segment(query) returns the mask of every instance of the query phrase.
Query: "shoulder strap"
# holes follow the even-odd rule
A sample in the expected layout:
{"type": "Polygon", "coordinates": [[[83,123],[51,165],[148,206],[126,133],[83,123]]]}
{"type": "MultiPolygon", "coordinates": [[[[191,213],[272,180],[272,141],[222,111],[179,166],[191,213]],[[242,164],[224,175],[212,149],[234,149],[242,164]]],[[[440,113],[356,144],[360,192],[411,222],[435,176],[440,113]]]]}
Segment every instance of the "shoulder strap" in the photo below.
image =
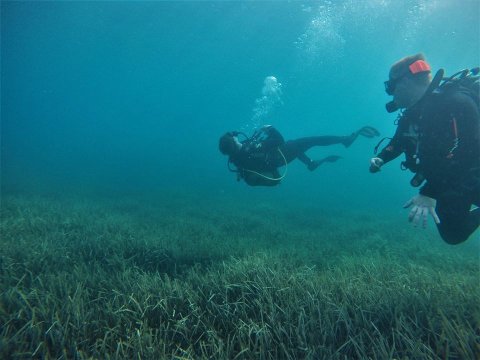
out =
{"type": "Polygon", "coordinates": [[[443,80],[441,84],[438,87],[436,91],[440,93],[447,93],[460,92],[470,96],[477,106],[480,107],[480,76],[478,75],[480,71],[480,67],[470,69],[466,69],[462,70],[443,80]]]}

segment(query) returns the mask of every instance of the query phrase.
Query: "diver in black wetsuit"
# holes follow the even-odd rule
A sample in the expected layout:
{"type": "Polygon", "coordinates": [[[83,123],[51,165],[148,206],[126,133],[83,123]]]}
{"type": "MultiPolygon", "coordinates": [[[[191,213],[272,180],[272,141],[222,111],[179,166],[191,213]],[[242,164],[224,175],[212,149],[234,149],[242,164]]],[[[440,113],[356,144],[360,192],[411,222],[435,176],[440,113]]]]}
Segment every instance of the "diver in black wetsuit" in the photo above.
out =
{"type": "Polygon", "coordinates": [[[438,87],[444,73],[441,69],[432,81],[430,73],[430,67],[421,53],[401,59],[393,65],[390,71],[389,81],[385,83],[387,93],[393,96],[393,101],[388,104],[387,110],[406,109],[399,119],[397,131],[387,146],[374,158],[370,160],[370,173],[378,172],[381,166],[405,152],[406,159],[401,165],[416,173],[411,182],[414,187],[420,186],[426,179],[425,185],[420,189],[419,194],[406,203],[405,207],[413,206],[408,219],[416,224],[423,218],[424,227],[429,213],[434,218],[441,236],[447,243],[456,244],[463,242],[480,226],[480,208],[471,209],[472,205],[480,206],[480,122],[478,98],[478,90],[468,91],[466,87],[452,81],[438,87]]]}
{"type": "Polygon", "coordinates": [[[285,174],[280,175],[278,168],[286,165],[297,158],[306,165],[309,170],[313,171],[325,162],[334,162],[342,157],[334,155],[318,160],[312,160],[304,153],[312,147],[339,144],[349,147],[359,135],[370,138],[379,135],[378,131],[372,127],[366,126],[348,136],[318,136],[302,138],[285,142],[284,138],[273,126],[267,125],[256,131],[251,138],[239,132],[228,132],[219,139],[219,149],[222,154],[229,156],[229,169],[237,173],[237,180],[243,179],[249,186],[274,186],[279,184],[285,174]],[[238,135],[243,135],[246,140],[240,141],[238,135]],[[235,166],[235,170],[231,168],[231,164],[235,166]]]}

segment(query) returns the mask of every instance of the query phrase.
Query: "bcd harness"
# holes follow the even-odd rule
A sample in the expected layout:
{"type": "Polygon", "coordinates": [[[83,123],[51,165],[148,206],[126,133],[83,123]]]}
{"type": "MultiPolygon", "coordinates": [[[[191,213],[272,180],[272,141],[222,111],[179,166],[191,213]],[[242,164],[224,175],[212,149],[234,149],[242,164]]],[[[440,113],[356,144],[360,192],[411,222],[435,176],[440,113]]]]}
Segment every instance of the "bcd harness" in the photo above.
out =
{"type": "MultiPolygon", "coordinates": [[[[284,161],[285,169],[282,175],[276,178],[268,176],[259,172],[250,169],[242,168],[232,168],[231,165],[233,163],[230,156],[227,161],[227,166],[229,171],[237,173],[238,180],[243,177],[243,172],[246,172],[254,174],[268,180],[275,181],[280,181],[286,176],[288,168],[288,163],[282,151],[277,147],[276,149],[281,156],[284,161]]],[[[235,135],[243,135],[247,140],[243,142],[244,146],[258,148],[261,146],[261,142],[265,139],[262,131],[257,130],[250,138],[242,132],[235,133],[235,135]]]]}

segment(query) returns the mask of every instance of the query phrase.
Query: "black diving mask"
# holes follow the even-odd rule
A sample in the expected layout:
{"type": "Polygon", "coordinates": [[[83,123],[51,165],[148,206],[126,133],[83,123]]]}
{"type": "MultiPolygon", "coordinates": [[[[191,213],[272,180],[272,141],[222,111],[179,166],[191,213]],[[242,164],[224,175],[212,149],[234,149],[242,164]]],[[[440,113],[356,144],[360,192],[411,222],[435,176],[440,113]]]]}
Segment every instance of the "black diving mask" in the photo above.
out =
{"type": "MultiPolygon", "coordinates": [[[[396,87],[398,82],[404,77],[402,76],[401,76],[394,79],[390,79],[384,82],[385,89],[386,93],[390,96],[393,96],[396,87]]],[[[388,102],[386,105],[387,112],[391,113],[396,111],[399,109],[398,108],[397,104],[393,101],[388,102]]]]}
{"type": "Polygon", "coordinates": [[[398,78],[396,79],[391,79],[384,82],[385,90],[386,92],[389,96],[393,96],[393,94],[395,90],[396,85],[399,79],[398,78]]]}

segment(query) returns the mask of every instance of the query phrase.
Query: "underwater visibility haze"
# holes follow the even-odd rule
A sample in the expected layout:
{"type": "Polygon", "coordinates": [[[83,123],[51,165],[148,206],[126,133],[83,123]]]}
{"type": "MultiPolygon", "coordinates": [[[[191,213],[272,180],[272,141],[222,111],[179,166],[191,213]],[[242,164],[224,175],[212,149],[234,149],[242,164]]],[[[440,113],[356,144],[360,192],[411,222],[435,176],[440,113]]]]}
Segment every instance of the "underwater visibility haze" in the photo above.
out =
{"type": "Polygon", "coordinates": [[[480,2],[472,0],[347,0],[317,1],[1,1],[1,153],[0,358],[132,358],[393,359],[472,359],[480,357],[479,255],[480,243],[478,229],[466,243],[453,247],[443,242],[431,221],[426,229],[412,228],[402,205],[418,191],[408,184],[412,174],[400,169],[401,157],[374,175],[367,170],[377,141],[394,135],[396,115],[385,112],[385,104],[391,100],[383,88],[391,65],[404,56],[424,53],[434,72],[443,67],[447,75],[480,65],[480,2]],[[237,181],[218,148],[219,136],[234,129],[249,134],[264,124],[274,125],[286,139],[318,135],[348,135],[366,124],[379,130],[380,138],[359,138],[349,149],[338,145],[311,149],[307,154],[314,159],[336,154],[342,159],[310,173],[301,162],[292,162],[280,186],[256,188],[237,181]]]}

